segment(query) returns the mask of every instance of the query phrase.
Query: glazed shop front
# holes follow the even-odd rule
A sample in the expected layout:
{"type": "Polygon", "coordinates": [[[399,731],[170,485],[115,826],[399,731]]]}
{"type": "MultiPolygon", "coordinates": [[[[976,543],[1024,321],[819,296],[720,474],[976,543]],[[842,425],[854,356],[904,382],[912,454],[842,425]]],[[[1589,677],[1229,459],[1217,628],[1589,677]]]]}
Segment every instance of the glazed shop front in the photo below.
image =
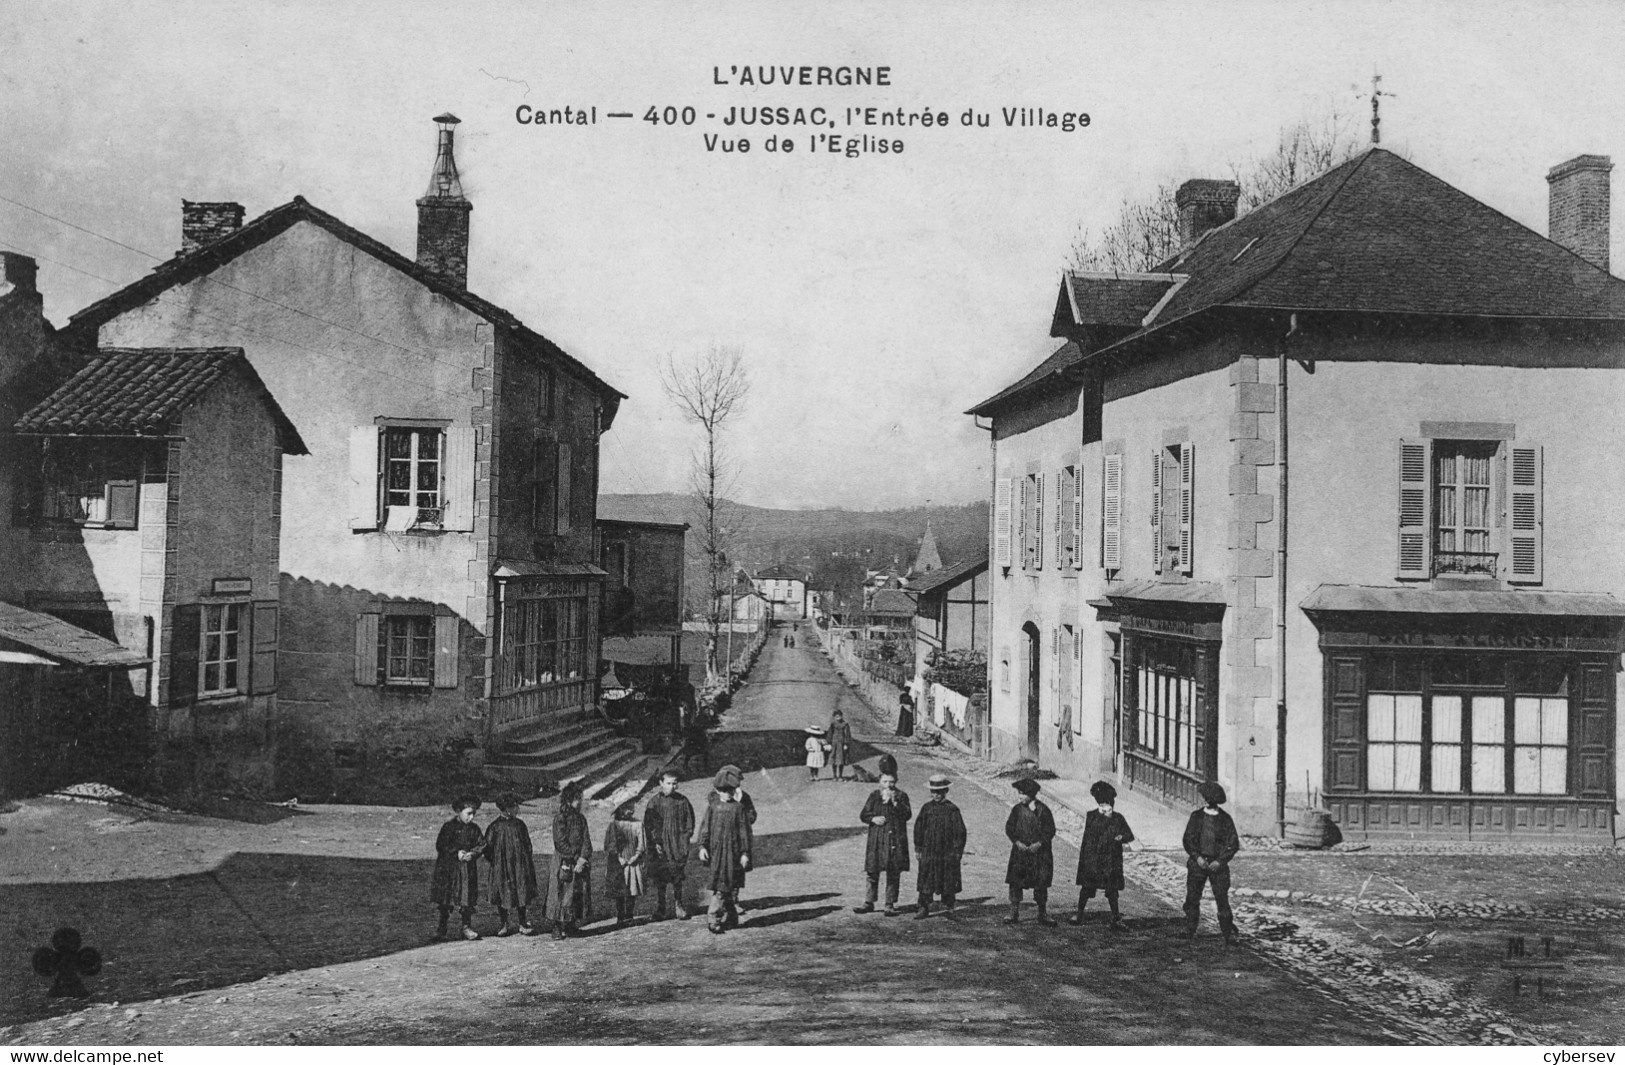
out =
{"type": "Polygon", "coordinates": [[[1610,842],[1614,834],[1616,679],[1621,650],[1621,604],[1606,595],[1405,592],[1379,604],[1351,589],[1321,589],[1303,606],[1318,628],[1323,667],[1324,785],[1327,805],[1346,836],[1406,836],[1475,839],[1584,836],[1610,842]],[[1375,605],[1409,608],[1377,611],[1345,608],[1375,605]]]}

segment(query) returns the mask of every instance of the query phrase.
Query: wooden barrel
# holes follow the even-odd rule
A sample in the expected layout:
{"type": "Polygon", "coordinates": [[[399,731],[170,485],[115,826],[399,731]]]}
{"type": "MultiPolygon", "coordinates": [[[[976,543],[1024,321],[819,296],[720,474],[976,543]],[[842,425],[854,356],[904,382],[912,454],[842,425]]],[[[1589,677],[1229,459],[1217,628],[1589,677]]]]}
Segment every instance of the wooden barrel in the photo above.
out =
{"type": "Polygon", "coordinates": [[[1306,809],[1301,811],[1297,823],[1288,825],[1285,834],[1286,842],[1292,846],[1305,849],[1321,849],[1330,845],[1337,835],[1337,830],[1329,812],[1321,809],[1306,809]]]}

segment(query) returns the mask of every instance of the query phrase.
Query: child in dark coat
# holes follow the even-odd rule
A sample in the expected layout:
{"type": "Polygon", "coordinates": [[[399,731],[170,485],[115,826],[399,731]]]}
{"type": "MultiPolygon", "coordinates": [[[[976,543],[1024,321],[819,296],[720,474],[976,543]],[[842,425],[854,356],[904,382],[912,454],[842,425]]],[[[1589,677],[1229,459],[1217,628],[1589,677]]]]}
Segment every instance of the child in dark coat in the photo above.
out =
{"type": "Polygon", "coordinates": [[[553,854],[550,879],[552,883],[546,914],[553,923],[553,938],[564,939],[590,918],[592,909],[590,878],[590,863],[592,848],[587,821],[580,809],[583,798],[581,784],[573,781],[566,784],[559,795],[553,825],[553,854]]]}
{"type": "Polygon", "coordinates": [[[451,805],[455,815],[442,826],[436,841],[437,858],[432,882],[430,900],[439,907],[439,921],[435,937],[439,941],[446,938],[450,912],[453,907],[460,909],[463,939],[476,940],[482,937],[471,927],[472,916],[478,899],[478,873],[477,860],[485,846],[483,834],[473,822],[480,804],[477,798],[464,794],[451,805]]]}
{"type": "Polygon", "coordinates": [[[485,858],[492,866],[491,901],[498,907],[499,919],[498,937],[512,935],[516,931],[524,935],[535,935],[535,930],[528,920],[527,908],[539,893],[530,834],[525,823],[516,816],[522,801],[517,794],[507,791],[496,800],[500,816],[488,826],[485,835],[485,858]],[[509,923],[509,910],[516,911],[518,923],[517,929],[509,923]]]}
{"type": "Polygon", "coordinates": [[[1219,808],[1227,799],[1226,793],[1219,783],[1211,781],[1201,785],[1198,790],[1206,805],[1192,813],[1183,837],[1183,845],[1188,855],[1186,896],[1183,908],[1186,916],[1186,934],[1194,939],[1199,922],[1200,903],[1204,885],[1211,883],[1221,930],[1227,945],[1236,931],[1228,896],[1230,884],[1229,862],[1240,849],[1239,837],[1231,816],[1219,808]]]}
{"type": "Polygon", "coordinates": [[[1080,889],[1077,910],[1068,923],[1075,926],[1083,923],[1086,904],[1098,891],[1103,891],[1111,910],[1111,928],[1120,928],[1119,893],[1124,888],[1123,847],[1135,838],[1125,818],[1114,809],[1116,792],[1112,784],[1098,780],[1089,790],[1098,807],[1088,813],[1080,846],[1076,882],[1080,889]]]}
{"type": "Polygon", "coordinates": [[[865,866],[867,881],[865,900],[854,912],[861,913],[873,912],[879,896],[879,881],[883,872],[886,877],[884,912],[886,916],[897,916],[901,874],[910,868],[908,823],[913,814],[908,794],[897,787],[895,765],[880,775],[880,788],[871,793],[860,813],[860,820],[868,826],[865,866]]]}
{"type": "Polygon", "coordinates": [[[932,798],[923,805],[914,822],[914,841],[919,864],[917,880],[918,904],[915,920],[929,917],[933,896],[940,894],[946,911],[950,918],[954,915],[956,898],[962,888],[961,863],[967,840],[967,832],[960,810],[948,798],[950,782],[947,776],[939,773],[930,777],[928,783],[932,798]]]}
{"type": "Polygon", "coordinates": [[[1048,890],[1053,879],[1053,858],[1052,843],[1057,831],[1051,810],[1037,798],[1040,788],[1034,779],[1019,779],[1011,785],[1024,797],[1011,808],[1005,829],[1012,846],[1006,876],[1011,911],[1004,924],[1019,924],[1021,902],[1024,890],[1031,889],[1037,908],[1037,922],[1045,927],[1057,924],[1047,913],[1048,890]]]}

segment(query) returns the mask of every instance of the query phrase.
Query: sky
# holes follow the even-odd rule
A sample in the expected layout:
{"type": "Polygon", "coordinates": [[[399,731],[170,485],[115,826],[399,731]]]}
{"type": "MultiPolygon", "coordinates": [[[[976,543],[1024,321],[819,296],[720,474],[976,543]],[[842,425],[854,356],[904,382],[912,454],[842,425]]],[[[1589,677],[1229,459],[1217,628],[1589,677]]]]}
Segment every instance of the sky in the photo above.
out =
{"type": "MultiPolygon", "coordinates": [[[[298,195],[409,255],[436,143],[432,115],[459,115],[457,158],[473,211],[469,289],[517,314],[630,397],[603,443],[603,492],[686,491],[695,433],[660,390],[659,365],[723,344],[742,349],[753,380],[746,407],[726,432],[740,469],[733,496],[756,506],[873,508],[969,502],[987,495],[989,438],[963,411],[1026,372],[1059,344],[1047,335],[1061,273],[1078,226],[1103,229],[1124,199],[1188,177],[1219,177],[1272,149],[1282,126],[1338,112],[1364,137],[1372,73],[1383,75],[1383,145],[1544,234],[1548,168],[1579,153],[1625,156],[1625,5],[1613,3],[894,3],[434,3],[218,2],[0,3],[0,247],[35,255],[52,322],[142,275],[179,248],[179,200],[237,200],[252,218],[298,195]],[[742,86],[730,67],[889,67],[889,86],[742,86]],[[729,107],[826,108],[838,128],[723,126],[729,107]],[[863,129],[844,124],[847,107],[949,114],[948,127],[863,129]],[[902,153],[837,155],[807,150],[815,133],[903,140],[902,153]],[[1088,113],[1086,129],[1005,128],[1005,107],[1088,113]],[[598,108],[596,126],[520,124],[520,108],[598,108]],[[747,154],[707,149],[706,134],[752,141],[747,154]],[[676,126],[641,121],[650,108],[676,107],[676,126]],[[765,151],[773,134],[794,136],[795,153],[765,151]],[[990,116],[988,128],[960,124],[966,109],[990,116]]],[[[1625,262],[1616,221],[1612,260],[1625,262]]]]}

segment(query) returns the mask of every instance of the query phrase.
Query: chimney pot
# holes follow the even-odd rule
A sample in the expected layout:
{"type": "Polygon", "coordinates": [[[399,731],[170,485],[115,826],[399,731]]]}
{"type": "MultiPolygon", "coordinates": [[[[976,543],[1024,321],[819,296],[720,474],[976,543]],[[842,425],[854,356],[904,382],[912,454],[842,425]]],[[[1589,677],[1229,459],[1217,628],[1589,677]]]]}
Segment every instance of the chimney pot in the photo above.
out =
{"type": "Polygon", "coordinates": [[[471,205],[464,195],[454,156],[454,127],[461,120],[448,112],[434,118],[439,127],[437,153],[428,188],[424,196],[417,201],[418,213],[417,263],[459,288],[466,288],[471,205]]]}
{"type": "Polygon", "coordinates": [[[37,292],[37,264],[34,258],[21,254],[10,252],[0,252],[0,295],[15,292],[32,294],[37,292]]]}
{"type": "Polygon", "coordinates": [[[183,244],[179,254],[187,254],[231,234],[242,227],[244,216],[243,205],[232,202],[196,202],[183,200],[182,223],[183,244]]]}
{"type": "Polygon", "coordinates": [[[1234,181],[1210,179],[1193,179],[1185,182],[1176,190],[1175,201],[1179,222],[1180,249],[1187,249],[1207,232],[1234,219],[1236,215],[1240,192],[1239,185],[1234,181]]]}
{"type": "Polygon", "coordinates": [[[1598,155],[1579,155],[1552,168],[1547,175],[1549,186],[1549,238],[1604,270],[1609,270],[1611,157],[1598,155]]]}

